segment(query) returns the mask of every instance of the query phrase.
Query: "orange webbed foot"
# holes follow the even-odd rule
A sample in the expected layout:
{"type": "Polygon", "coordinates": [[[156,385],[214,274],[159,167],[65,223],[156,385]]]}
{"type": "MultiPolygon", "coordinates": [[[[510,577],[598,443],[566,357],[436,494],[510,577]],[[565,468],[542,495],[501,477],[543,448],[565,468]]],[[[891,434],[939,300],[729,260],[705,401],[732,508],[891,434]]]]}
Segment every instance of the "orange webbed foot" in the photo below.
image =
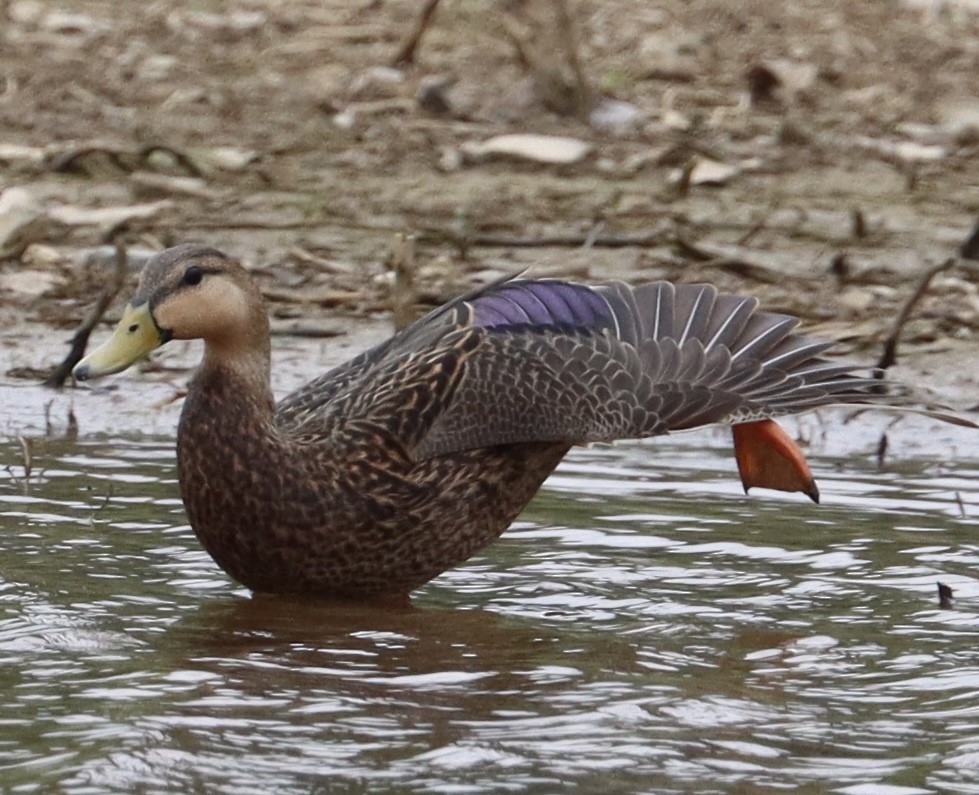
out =
{"type": "Polygon", "coordinates": [[[736,459],[741,479],[746,493],[751,487],[761,487],[790,492],[798,491],[807,494],[814,502],[819,503],[819,493],[817,485],[804,455],[798,446],[778,424],[771,419],[732,425],[736,459]]]}

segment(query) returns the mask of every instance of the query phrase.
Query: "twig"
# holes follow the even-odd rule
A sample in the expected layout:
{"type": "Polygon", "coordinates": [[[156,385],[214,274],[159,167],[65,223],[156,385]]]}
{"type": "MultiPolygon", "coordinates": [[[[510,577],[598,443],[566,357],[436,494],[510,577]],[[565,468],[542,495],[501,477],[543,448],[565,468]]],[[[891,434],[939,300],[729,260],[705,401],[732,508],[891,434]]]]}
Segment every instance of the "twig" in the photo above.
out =
{"type": "Polygon", "coordinates": [[[691,182],[691,178],[693,170],[696,164],[696,158],[690,157],[682,166],[680,173],[674,187],[675,194],[679,198],[683,198],[688,195],[691,182]]]}
{"type": "Polygon", "coordinates": [[[43,382],[44,386],[59,389],[63,386],[71,371],[84,355],[91,332],[121,289],[125,281],[127,270],[127,256],[125,247],[119,244],[116,248],[116,256],[113,278],[100,295],[96,303],[88,312],[72,339],[68,355],[54,370],[50,376],[43,382]]]}
{"type": "Polygon", "coordinates": [[[410,233],[401,233],[396,238],[390,257],[390,263],[395,276],[394,289],[392,298],[393,320],[396,332],[406,327],[414,320],[416,301],[417,297],[415,283],[415,235],[410,233]]]}
{"type": "Polygon", "coordinates": [[[58,173],[69,173],[83,168],[83,161],[93,155],[100,155],[106,158],[118,169],[125,172],[134,172],[139,166],[147,163],[154,154],[159,153],[168,155],[189,174],[196,177],[204,176],[201,170],[187,153],[164,144],[151,144],[142,146],[137,149],[122,147],[109,143],[96,141],[77,146],[49,155],[48,166],[51,171],[58,173]]]}
{"type": "Polygon", "coordinates": [[[23,473],[21,478],[16,474],[13,468],[10,464],[5,465],[3,469],[8,473],[15,482],[20,481],[24,495],[28,495],[30,488],[30,480],[33,469],[33,440],[19,435],[17,439],[21,448],[23,473]]]}
{"type": "Polygon", "coordinates": [[[395,56],[391,61],[391,66],[398,68],[408,66],[414,63],[415,54],[423,36],[430,26],[440,0],[427,0],[413,30],[402,44],[395,56]]]}
{"type": "Polygon", "coordinates": [[[867,236],[867,225],[862,211],[858,208],[851,209],[851,234],[853,238],[860,240],[867,236]]]}
{"type": "Polygon", "coordinates": [[[592,104],[592,90],[585,74],[579,53],[578,39],[575,28],[566,0],[553,0],[554,7],[557,18],[557,26],[559,35],[575,80],[575,96],[577,115],[585,120],[592,104]]]}
{"type": "Polygon", "coordinates": [[[740,246],[746,246],[754,236],[766,228],[768,220],[767,210],[766,213],[750,227],[750,228],[737,238],[736,244],[740,246]]]}
{"type": "Polygon", "coordinates": [[[962,259],[979,261],[979,220],[977,222],[961,245],[959,251],[959,255],[962,259]]]}
{"type": "Polygon", "coordinates": [[[545,30],[539,22],[536,26],[526,24],[507,10],[502,16],[504,31],[514,48],[518,61],[532,76],[539,96],[545,106],[562,116],[575,116],[585,121],[593,103],[592,90],[586,78],[578,50],[577,38],[572,17],[564,0],[552,0],[553,26],[545,30]]]}
{"type": "Polygon", "coordinates": [[[601,220],[595,224],[586,237],[585,241],[581,247],[586,249],[593,248],[596,240],[600,238],[600,234],[606,227],[608,222],[601,220]]]}
{"type": "Polygon", "coordinates": [[[885,370],[897,362],[897,347],[904,328],[907,323],[916,304],[925,294],[934,276],[950,269],[956,265],[958,261],[956,258],[949,258],[942,263],[928,270],[922,277],[913,293],[902,308],[886,341],[881,357],[878,362],[876,376],[882,378],[885,370]]]}
{"type": "Polygon", "coordinates": [[[21,447],[23,459],[24,478],[25,484],[29,483],[33,467],[33,449],[32,440],[22,436],[18,436],[18,441],[21,447]]]}

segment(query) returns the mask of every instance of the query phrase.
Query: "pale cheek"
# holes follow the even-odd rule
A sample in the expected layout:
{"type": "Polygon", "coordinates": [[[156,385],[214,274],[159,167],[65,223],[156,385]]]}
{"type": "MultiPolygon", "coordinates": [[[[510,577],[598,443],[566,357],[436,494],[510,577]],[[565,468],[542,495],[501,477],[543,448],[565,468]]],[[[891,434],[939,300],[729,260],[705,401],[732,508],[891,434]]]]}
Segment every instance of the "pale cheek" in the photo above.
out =
{"type": "Polygon", "coordinates": [[[191,293],[183,293],[162,304],[155,313],[156,321],[161,328],[169,330],[175,339],[216,339],[229,340],[245,332],[248,324],[248,302],[240,290],[232,285],[214,283],[191,293]]]}

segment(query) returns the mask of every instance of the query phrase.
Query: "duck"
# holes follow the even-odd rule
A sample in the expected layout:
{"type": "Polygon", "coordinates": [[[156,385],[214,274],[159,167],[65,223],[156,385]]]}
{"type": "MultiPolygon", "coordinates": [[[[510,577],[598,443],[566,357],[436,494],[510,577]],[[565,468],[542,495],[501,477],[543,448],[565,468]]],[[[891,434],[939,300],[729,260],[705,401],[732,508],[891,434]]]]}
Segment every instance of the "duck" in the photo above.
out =
{"type": "Polygon", "coordinates": [[[774,419],[834,403],[876,404],[889,398],[878,377],[826,354],[832,343],[802,334],[797,317],[762,310],[754,297],[722,293],[709,284],[646,283],[590,285],[556,279],[505,278],[457,297],[380,343],[276,402],[272,392],[270,330],[266,300],[242,263],[213,247],[186,243],[161,251],[145,265],[135,293],[111,337],[72,369],[79,382],[120,372],[170,340],[203,339],[203,358],[188,386],[176,434],[179,487],[191,529],[220,568],[253,592],[345,599],[401,598],[495,541],[512,523],[573,446],[655,436],[715,424],[730,425],[742,485],[800,492],[818,502],[819,492],[805,455],[774,419]]]}

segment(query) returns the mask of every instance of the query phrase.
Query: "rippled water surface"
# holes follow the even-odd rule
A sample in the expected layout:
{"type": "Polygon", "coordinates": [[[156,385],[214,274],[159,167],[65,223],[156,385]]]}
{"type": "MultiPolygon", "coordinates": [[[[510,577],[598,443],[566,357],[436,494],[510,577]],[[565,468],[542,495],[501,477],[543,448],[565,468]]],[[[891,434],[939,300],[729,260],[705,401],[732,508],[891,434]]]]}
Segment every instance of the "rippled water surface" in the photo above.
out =
{"type": "Polygon", "coordinates": [[[4,443],[8,469],[0,472],[0,783],[2,791],[275,793],[340,792],[594,792],[769,791],[774,788],[893,795],[922,792],[979,793],[979,443],[962,435],[963,444],[944,460],[912,453],[878,473],[869,442],[841,468],[835,458],[814,458],[825,502],[817,507],[793,496],[740,494],[729,453],[715,436],[576,451],[502,541],[418,593],[411,608],[385,609],[252,597],[217,571],[186,525],[177,491],[171,439],[36,441],[31,479],[24,483],[19,444],[4,443]],[[956,591],[952,607],[940,608],[935,588],[940,580],[956,591]]]}

